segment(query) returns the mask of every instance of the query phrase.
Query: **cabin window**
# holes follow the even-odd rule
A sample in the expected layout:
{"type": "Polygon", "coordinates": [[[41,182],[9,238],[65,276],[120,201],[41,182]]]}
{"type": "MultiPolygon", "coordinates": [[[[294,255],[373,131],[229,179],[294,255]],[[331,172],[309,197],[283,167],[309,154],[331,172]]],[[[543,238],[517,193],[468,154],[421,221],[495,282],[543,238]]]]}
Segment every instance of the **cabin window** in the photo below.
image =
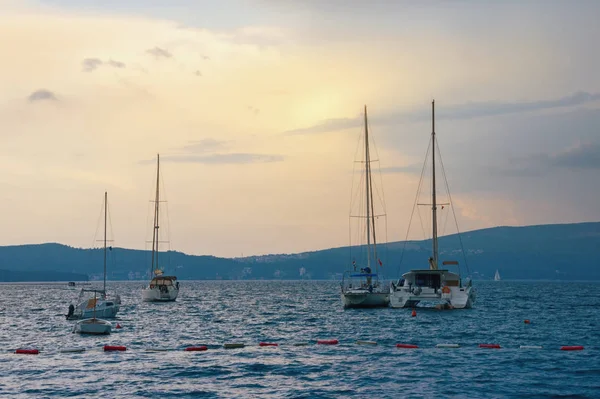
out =
{"type": "Polygon", "coordinates": [[[440,274],[429,274],[425,273],[423,274],[415,274],[415,285],[418,287],[428,287],[438,289],[441,287],[440,274]]]}

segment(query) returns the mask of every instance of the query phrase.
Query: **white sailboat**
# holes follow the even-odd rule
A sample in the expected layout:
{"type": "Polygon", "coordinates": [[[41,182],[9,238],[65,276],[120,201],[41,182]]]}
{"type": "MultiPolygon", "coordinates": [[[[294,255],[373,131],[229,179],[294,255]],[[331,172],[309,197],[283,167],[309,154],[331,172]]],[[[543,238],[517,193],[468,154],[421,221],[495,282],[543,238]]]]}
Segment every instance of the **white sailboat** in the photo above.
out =
{"type": "Polygon", "coordinates": [[[105,320],[97,319],[96,316],[96,306],[93,309],[93,317],[78,321],[74,326],[72,332],[75,333],[95,335],[101,335],[110,334],[112,329],[111,323],[105,320]]]}
{"type": "Polygon", "coordinates": [[[159,189],[160,177],[160,156],[157,154],[157,166],[156,189],[154,204],[154,220],[152,246],[152,258],[151,262],[150,275],[154,275],[148,285],[143,288],[142,293],[142,300],[145,302],[166,302],[175,301],[179,292],[179,283],[176,276],[165,276],[159,266],[159,213],[160,193],[159,189]]]}
{"type": "Polygon", "coordinates": [[[352,270],[346,271],[343,276],[341,286],[341,297],[344,308],[381,307],[387,307],[389,303],[389,289],[380,276],[381,261],[378,256],[375,224],[377,217],[382,215],[375,215],[373,201],[373,189],[371,167],[372,160],[370,155],[367,110],[366,105],[364,111],[364,128],[365,156],[364,160],[365,170],[365,215],[350,216],[360,218],[365,220],[366,242],[366,258],[358,271],[354,260],[352,270]]]}
{"type": "MultiPolygon", "coordinates": [[[[460,270],[456,273],[438,267],[439,258],[438,239],[437,212],[435,161],[436,144],[435,127],[435,103],[432,101],[432,124],[431,143],[432,165],[432,245],[432,255],[429,259],[429,267],[425,269],[415,269],[405,273],[397,283],[392,283],[390,289],[390,306],[394,308],[401,308],[414,307],[421,301],[437,303],[436,307],[445,309],[460,308],[471,308],[475,300],[475,292],[472,287],[471,280],[463,287],[460,270]]],[[[458,266],[458,261],[443,261],[442,265],[446,266],[453,265],[458,266]]]]}
{"type": "Polygon", "coordinates": [[[500,275],[498,270],[496,270],[494,278],[495,281],[499,281],[501,280],[500,275]]]}
{"type": "Polygon", "coordinates": [[[106,318],[113,318],[117,316],[121,303],[120,295],[116,295],[113,299],[108,298],[106,292],[107,248],[107,216],[108,212],[107,195],[105,191],[104,200],[104,264],[103,285],[102,290],[82,288],[76,301],[76,305],[70,305],[66,316],[68,320],[96,318],[96,316],[106,318]],[[93,293],[95,297],[88,297],[89,293],[93,293]]]}

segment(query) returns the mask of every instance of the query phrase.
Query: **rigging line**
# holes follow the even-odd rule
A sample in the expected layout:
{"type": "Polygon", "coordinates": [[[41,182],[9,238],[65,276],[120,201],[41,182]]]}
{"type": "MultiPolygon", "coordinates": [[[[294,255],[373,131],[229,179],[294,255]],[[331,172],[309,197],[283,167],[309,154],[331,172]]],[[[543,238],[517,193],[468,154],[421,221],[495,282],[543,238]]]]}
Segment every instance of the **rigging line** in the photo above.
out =
{"type": "MultiPolygon", "coordinates": [[[[430,147],[431,147],[431,143],[429,143],[426,153],[425,161],[424,161],[421,173],[417,191],[413,205],[413,208],[411,214],[403,247],[401,254],[400,260],[397,269],[397,275],[400,271],[400,267],[401,267],[404,255],[412,221],[417,204],[420,190],[422,184],[423,176],[427,162],[428,155],[430,147]]],[[[420,217],[420,212],[418,216],[420,217]]]]}
{"type": "MultiPolygon", "coordinates": [[[[379,165],[378,172],[380,179],[380,184],[381,194],[377,186],[375,186],[376,192],[383,207],[384,213],[387,213],[386,208],[384,188],[381,170],[381,165],[380,161],[381,158],[378,152],[378,147],[376,143],[375,137],[371,135],[371,139],[373,143],[374,150],[376,154],[377,159],[376,161],[379,165]]],[[[370,133],[371,131],[371,124],[368,120],[368,127],[370,133]]]]}
{"type": "Polygon", "coordinates": [[[97,241],[96,239],[98,235],[98,231],[100,227],[101,220],[104,213],[104,198],[101,204],[101,210],[98,216],[98,219],[96,224],[96,228],[93,239],[93,243],[91,244],[91,248],[95,248],[95,245],[97,241]]]}
{"type": "MultiPolygon", "coordinates": [[[[455,212],[454,206],[451,206],[452,211],[455,222],[456,227],[461,249],[463,253],[463,258],[465,262],[465,266],[467,271],[467,275],[471,275],[467,260],[467,259],[462,240],[455,212]]],[[[438,153],[440,164],[441,164],[445,183],[448,194],[450,204],[453,204],[445,171],[440,151],[439,150],[439,142],[438,145],[438,153]]]]}
{"type": "MultiPolygon", "coordinates": [[[[349,215],[352,215],[353,209],[354,204],[356,199],[353,195],[354,193],[354,182],[356,174],[356,162],[353,162],[353,166],[351,183],[350,198],[350,206],[349,215]]],[[[352,247],[353,249],[352,240],[352,220],[349,216],[348,220],[349,226],[349,234],[350,262],[352,262],[352,247]]],[[[361,142],[362,132],[358,136],[354,157],[354,161],[356,161],[361,142]]],[[[359,178],[359,185],[362,180],[362,172],[359,178]]],[[[358,230],[356,231],[360,231],[360,224],[358,230]]],[[[361,190],[356,190],[359,192],[361,190]]]]}
{"type": "Polygon", "coordinates": [[[166,230],[167,248],[167,264],[170,268],[173,266],[171,260],[171,251],[172,247],[171,238],[170,231],[171,233],[170,220],[168,201],[167,192],[163,173],[164,167],[160,174],[161,184],[163,189],[162,196],[164,199],[165,204],[164,206],[165,210],[163,218],[166,217],[167,231],[166,230]]]}

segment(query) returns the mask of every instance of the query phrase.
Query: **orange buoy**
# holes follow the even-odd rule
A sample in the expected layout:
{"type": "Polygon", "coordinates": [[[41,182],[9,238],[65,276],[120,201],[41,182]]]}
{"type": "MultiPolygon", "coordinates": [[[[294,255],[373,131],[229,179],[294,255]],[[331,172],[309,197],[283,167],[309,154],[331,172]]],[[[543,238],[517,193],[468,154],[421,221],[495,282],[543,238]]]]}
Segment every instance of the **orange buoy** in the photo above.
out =
{"type": "Polygon", "coordinates": [[[271,343],[261,342],[260,341],[259,346],[263,347],[274,346],[272,347],[276,347],[279,345],[276,343],[271,343]]]}
{"type": "Polygon", "coordinates": [[[206,351],[208,349],[207,346],[193,346],[191,347],[187,347],[183,350],[188,351],[206,351]]]}
{"type": "Polygon", "coordinates": [[[340,342],[336,339],[331,339],[333,340],[317,340],[317,344],[326,345],[336,345],[340,342]]]}
{"type": "Polygon", "coordinates": [[[15,352],[15,354],[26,354],[35,355],[39,354],[39,350],[35,349],[16,349],[15,352]]]}
{"type": "Polygon", "coordinates": [[[563,346],[559,349],[565,351],[573,351],[582,350],[585,348],[582,346],[563,346]]]}
{"type": "Polygon", "coordinates": [[[123,327],[118,323],[117,323],[115,328],[117,329],[121,329],[123,327]]]}
{"type": "Polygon", "coordinates": [[[417,315],[415,308],[414,310],[413,308],[411,316],[414,317],[418,316],[417,315]]]}
{"type": "Polygon", "coordinates": [[[479,347],[482,348],[496,349],[500,349],[502,347],[498,344],[479,344],[479,347]]]}
{"type": "Polygon", "coordinates": [[[119,346],[105,345],[103,348],[105,352],[110,351],[126,351],[126,347],[124,346],[119,346]]]}
{"type": "Polygon", "coordinates": [[[526,324],[530,324],[530,320],[529,319],[525,319],[524,322],[526,324]]]}
{"type": "Polygon", "coordinates": [[[413,344],[403,344],[399,343],[395,345],[397,346],[395,347],[399,348],[412,349],[418,348],[418,346],[413,344]]]}

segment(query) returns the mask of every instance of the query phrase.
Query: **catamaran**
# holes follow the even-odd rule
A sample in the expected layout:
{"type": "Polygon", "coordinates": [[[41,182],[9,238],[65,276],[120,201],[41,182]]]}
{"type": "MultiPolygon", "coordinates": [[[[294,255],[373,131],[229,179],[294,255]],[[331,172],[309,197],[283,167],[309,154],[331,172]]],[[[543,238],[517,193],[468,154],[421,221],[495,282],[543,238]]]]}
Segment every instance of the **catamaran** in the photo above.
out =
{"type": "Polygon", "coordinates": [[[364,132],[365,154],[364,162],[365,202],[365,215],[352,216],[365,221],[366,241],[366,247],[359,246],[359,250],[366,250],[366,259],[360,268],[353,259],[353,270],[346,271],[343,276],[341,286],[341,296],[344,308],[375,307],[387,307],[389,303],[389,289],[380,276],[380,270],[382,263],[378,256],[375,224],[378,217],[383,215],[376,215],[374,211],[373,196],[373,187],[371,169],[372,160],[370,155],[367,110],[365,105],[364,112],[364,132]]]}
{"type": "Polygon", "coordinates": [[[103,286],[101,290],[84,288],[81,290],[76,302],[77,305],[69,305],[68,313],[66,316],[67,320],[96,318],[96,316],[106,318],[114,318],[118,312],[121,304],[121,300],[119,295],[115,295],[114,299],[108,299],[106,292],[107,256],[107,215],[108,211],[107,192],[105,191],[104,200],[104,271],[103,286]],[[90,293],[94,293],[94,297],[86,298],[90,293]]]}
{"type": "Polygon", "coordinates": [[[157,163],[156,190],[154,204],[154,218],[151,261],[150,276],[154,275],[148,285],[143,288],[142,293],[142,300],[145,302],[166,302],[175,301],[179,292],[179,283],[176,276],[165,276],[163,271],[159,266],[159,213],[160,193],[159,189],[160,177],[160,156],[157,154],[157,163]]]}
{"type": "MultiPolygon", "coordinates": [[[[436,183],[435,164],[436,144],[435,121],[435,102],[432,102],[432,129],[430,146],[432,157],[432,194],[431,198],[432,222],[432,254],[429,260],[429,267],[425,269],[414,269],[404,274],[400,280],[391,283],[390,306],[394,308],[403,308],[414,307],[422,301],[437,303],[435,307],[444,309],[461,308],[471,308],[475,300],[475,292],[472,287],[471,279],[463,286],[459,268],[458,274],[445,269],[439,269],[439,259],[437,213],[436,183]]],[[[454,260],[441,262],[443,266],[460,265],[454,260]]]]}

